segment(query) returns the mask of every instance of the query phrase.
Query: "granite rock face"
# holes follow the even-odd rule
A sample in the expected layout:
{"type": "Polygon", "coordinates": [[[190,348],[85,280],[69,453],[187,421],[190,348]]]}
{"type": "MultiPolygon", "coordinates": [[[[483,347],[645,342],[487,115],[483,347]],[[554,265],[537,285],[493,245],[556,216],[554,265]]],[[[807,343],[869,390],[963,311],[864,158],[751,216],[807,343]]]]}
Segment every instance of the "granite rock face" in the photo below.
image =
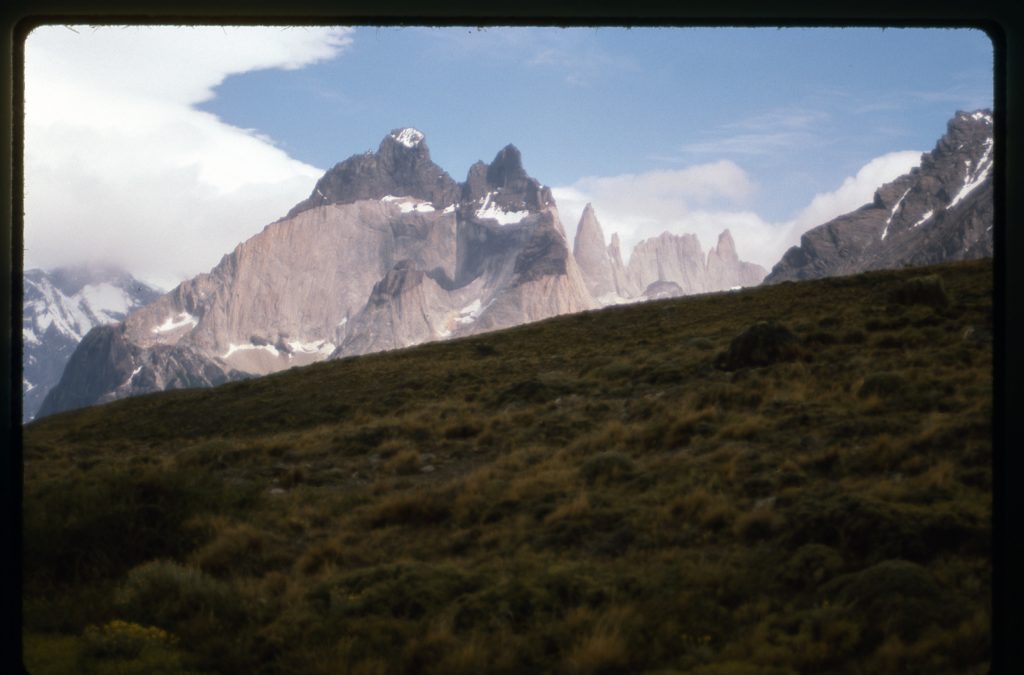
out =
{"type": "Polygon", "coordinates": [[[184,387],[208,386],[233,379],[270,373],[294,366],[502,328],[595,306],[571,253],[550,190],[525,173],[520,152],[511,144],[500,151],[490,164],[475,163],[463,185],[454,182],[432,162],[423,135],[415,129],[399,129],[385,137],[376,153],[357,156],[338,164],[321,178],[309,199],[225,256],[211,272],[190,279],[114,326],[89,335],[71,359],[61,381],[44,402],[41,415],[153,391],[184,387]]]}
{"type": "Polygon", "coordinates": [[[993,256],[993,118],[990,110],[973,112],[958,112],[947,126],[947,131],[932,151],[923,155],[919,166],[877,190],[871,203],[810,230],[801,237],[800,245],[790,249],[767,277],[765,283],[859,273],[865,271],[993,256]]]}
{"type": "Polygon", "coordinates": [[[638,295],[636,288],[629,279],[622,261],[618,236],[614,233],[611,242],[606,248],[604,233],[591,204],[585,206],[578,225],[574,242],[573,254],[580,269],[588,289],[592,296],[605,304],[616,299],[628,299],[638,295]]]}

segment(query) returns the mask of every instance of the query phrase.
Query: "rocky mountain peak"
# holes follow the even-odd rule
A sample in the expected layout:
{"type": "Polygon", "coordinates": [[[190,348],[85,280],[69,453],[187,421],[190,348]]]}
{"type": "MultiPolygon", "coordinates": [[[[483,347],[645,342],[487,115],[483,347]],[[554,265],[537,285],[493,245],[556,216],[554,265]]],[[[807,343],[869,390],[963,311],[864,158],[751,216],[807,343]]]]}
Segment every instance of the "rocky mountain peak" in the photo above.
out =
{"type": "Polygon", "coordinates": [[[455,203],[459,194],[459,186],[449,175],[433,162],[423,132],[409,127],[393,130],[383,138],[376,152],[355,155],[337,164],[318,180],[309,198],[293,207],[288,214],[289,218],[310,209],[331,204],[341,204],[370,199],[380,199],[387,196],[410,197],[431,202],[438,210],[455,203]]]}
{"type": "Polygon", "coordinates": [[[992,255],[994,139],[992,111],[978,110],[971,112],[958,111],[947,123],[947,129],[932,151],[922,155],[919,166],[878,189],[872,202],[803,233],[800,245],[789,249],[766,279],[768,283],[854,273],[870,270],[920,265],[992,255]]]}
{"type": "Polygon", "coordinates": [[[596,217],[592,204],[588,202],[582,212],[580,220],[577,227],[576,240],[578,247],[581,237],[585,238],[589,243],[593,243],[600,246],[601,250],[605,248],[604,236],[602,228],[596,217]]]}
{"type": "Polygon", "coordinates": [[[732,237],[730,230],[727,228],[720,233],[715,251],[719,258],[726,260],[739,260],[736,250],[735,243],[732,237]]]}
{"type": "Polygon", "coordinates": [[[573,253],[588,289],[595,299],[616,294],[614,261],[605,244],[604,234],[591,204],[587,203],[582,213],[577,228],[574,243],[573,253]]]}
{"type": "Polygon", "coordinates": [[[525,210],[535,212],[554,202],[550,189],[542,185],[535,179],[530,177],[523,166],[521,152],[514,145],[510,144],[500,150],[489,165],[479,161],[470,168],[466,181],[462,186],[462,201],[466,203],[479,202],[488,204],[505,211],[525,210]]]}
{"type": "Polygon", "coordinates": [[[411,127],[396,129],[391,131],[389,137],[393,139],[398,143],[407,148],[414,148],[420,145],[423,141],[425,137],[421,131],[411,127]]]}
{"type": "Polygon", "coordinates": [[[530,179],[523,167],[521,153],[513,144],[509,144],[499,151],[488,167],[487,174],[488,183],[494,187],[507,188],[514,183],[530,179]]]}

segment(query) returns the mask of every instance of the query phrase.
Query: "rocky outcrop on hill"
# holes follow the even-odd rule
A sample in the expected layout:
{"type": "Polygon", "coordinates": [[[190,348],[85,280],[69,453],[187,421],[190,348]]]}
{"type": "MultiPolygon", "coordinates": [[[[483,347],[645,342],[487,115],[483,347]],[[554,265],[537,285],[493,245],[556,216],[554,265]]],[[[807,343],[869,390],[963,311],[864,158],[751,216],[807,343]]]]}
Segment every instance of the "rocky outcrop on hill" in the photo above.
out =
{"type": "Polygon", "coordinates": [[[919,166],[877,190],[871,203],[808,231],[801,238],[800,245],[789,250],[766,278],[765,283],[859,273],[863,271],[987,257],[993,255],[993,119],[990,110],[958,112],[948,124],[946,133],[931,152],[923,155],[919,166]]]}
{"type": "Polygon", "coordinates": [[[264,374],[333,357],[350,356],[515,325],[595,306],[568,247],[551,192],[524,171],[520,152],[512,145],[503,148],[490,164],[475,163],[465,183],[457,185],[431,161],[423,135],[414,129],[399,129],[385,137],[376,153],[349,158],[326,173],[309,198],[224,257],[212,271],[188,280],[107,332],[96,333],[72,360],[60,384],[43,403],[43,414],[161,389],[209,385],[245,376],[264,374]]]}

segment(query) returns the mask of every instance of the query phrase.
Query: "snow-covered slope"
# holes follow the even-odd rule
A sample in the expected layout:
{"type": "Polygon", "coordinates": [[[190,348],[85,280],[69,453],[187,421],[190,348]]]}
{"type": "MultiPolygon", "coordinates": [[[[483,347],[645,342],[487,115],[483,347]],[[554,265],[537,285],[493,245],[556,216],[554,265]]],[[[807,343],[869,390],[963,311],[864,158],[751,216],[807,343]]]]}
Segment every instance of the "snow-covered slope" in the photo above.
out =
{"type": "Polygon", "coordinates": [[[85,335],[95,326],[121,321],[132,311],[157,298],[161,292],[123,272],[100,268],[60,268],[48,271],[37,269],[25,271],[24,278],[23,322],[23,422],[31,421],[49,390],[57,383],[72,352],[85,335]]]}

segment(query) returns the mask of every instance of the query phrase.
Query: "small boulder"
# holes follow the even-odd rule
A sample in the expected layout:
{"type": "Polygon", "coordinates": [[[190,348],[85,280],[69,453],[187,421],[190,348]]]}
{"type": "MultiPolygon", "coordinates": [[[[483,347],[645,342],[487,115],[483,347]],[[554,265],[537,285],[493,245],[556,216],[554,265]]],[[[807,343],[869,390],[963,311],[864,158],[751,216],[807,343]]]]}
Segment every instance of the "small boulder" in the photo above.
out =
{"type": "Polygon", "coordinates": [[[905,305],[923,305],[937,309],[944,308],[951,303],[940,276],[936,274],[911,278],[899,284],[889,292],[888,299],[890,303],[905,305]]]}
{"type": "Polygon", "coordinates": [[[737,370],[743,368],[769,365],[778,362],[795,360],[803,355],[804,351],[798,338],[786,327],[774,321],[763,321],[755,324],[732,340],[727,351],[718,355],[715,362],[718,367],[725,370],[737,370]]]}

